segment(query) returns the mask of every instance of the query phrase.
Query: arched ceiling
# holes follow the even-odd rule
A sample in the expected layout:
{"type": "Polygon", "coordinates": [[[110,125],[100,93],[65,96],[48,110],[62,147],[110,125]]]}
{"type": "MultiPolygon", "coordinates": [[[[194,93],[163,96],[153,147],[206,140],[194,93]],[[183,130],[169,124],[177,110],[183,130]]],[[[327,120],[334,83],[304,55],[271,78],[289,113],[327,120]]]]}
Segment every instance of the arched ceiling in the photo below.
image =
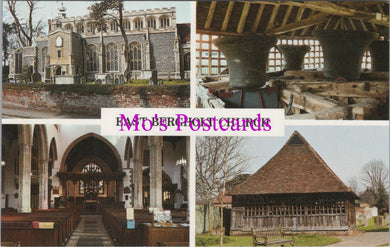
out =
{"type": "Polygon", "coordinates": [[[72,171],[77,162],[85,158],[90,157],[97,157],[101,159],[109,166],[112,171],[116,171],[120,168],[118,160],[115,154],[111,148],[104,142],[96,137],[91,136],[82,140],[73,146],[69,152],[66,158],[65,163],[67,165],[66,170],[68,171],[72,171]]]}

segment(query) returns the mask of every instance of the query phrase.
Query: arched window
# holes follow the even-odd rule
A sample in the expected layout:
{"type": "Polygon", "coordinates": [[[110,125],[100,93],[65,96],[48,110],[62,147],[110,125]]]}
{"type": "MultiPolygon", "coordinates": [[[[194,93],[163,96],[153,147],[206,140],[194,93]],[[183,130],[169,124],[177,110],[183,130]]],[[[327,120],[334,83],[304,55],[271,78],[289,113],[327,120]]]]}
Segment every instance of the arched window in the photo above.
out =
{"type": "Polygon", "coordinates": [[[123,28],[126,30],[131,30],[131,23],[130,25],[131,22],[130,21],[126,19],[127,20],[123,20],[123,28]]]}
{"type": "Polygon", "coordinates": [[[148,20],[148,28],[156,29],[156,19],[154,17],[150,17],[148,20]]]}
{"type": "Polygon", "coordinates": [[[87,63],[87,71],[94,72],[98,70],[98,58],[96,48],[96,46],[92,45],[87,47],[86,61],[87,63]]]}
{"type": "Polygon", "coordinates": [[[79,193],[87,195],[88,194],[104,194],[104,184],[103,180],[96,180],[92,178],[102,173],[100,166],[92,162],[91,162],[87,164],[82,168],[81,173],[85,174],[89,174],[92,179],[89,179],[85,181],[81,180],[80,179],[79,186],[79,193]]]}
{"type": "Polygon", "coordinates": [[[90,33],[94,33],[95,29],[95,25],[94,24],[90,22],[90,23],[87,24],[87,31],[90,33]]]}
{"type": "Polygon", "coordinates": [[[141,47],[140,43],[133,41],[135,42],[130,43],[130,69],[133,70],[142,70],[142,58],[141,47]]]}
{"type": "Polygon", "coordinates": [[[78,23],[76,26],[76,30],[78,34],[79,32],[79,34],[84,32],[84,27],[82,23],[78,23]]]}
{"type": "Polygon", "coordinates": [[[116,21],[111,21],[110,26],[111,31],[118,32],[118,26],[116,21]]]}
{"type": "Polygon", "coordinates": [[[134,29],[137,30],[141,30],[143,27],[143,22],[141,18],[136,18],[134,21],[134,29]]]}
{"type": "Polygon", "coordinates": [[[191,61],[190,57],[190,53],[186,53],[184,56],[184,70],[187,71],[191,69],[190,61],[191,61]]]}
{"type": "Polygon", "coordinates": [[[165,28],[169,27],[170,25],[170,20],[168,16],[161,16],[160,19],[160,27],[165,28]]]}
{"type": "Polygon", "coordinates": [[[118,53],[117,45],[115,44],[109,44],[106,48],[106,71],[109,72],[114,71],[118,71],[119,56],[118,53]]]}
{"type": "Polygon", "coordinates": [[[42,50],[42,62],[41,67],[43,72],[44,71],[46,66],[49,64],[49,60],[48,47],[44,47],[42,50]]]}

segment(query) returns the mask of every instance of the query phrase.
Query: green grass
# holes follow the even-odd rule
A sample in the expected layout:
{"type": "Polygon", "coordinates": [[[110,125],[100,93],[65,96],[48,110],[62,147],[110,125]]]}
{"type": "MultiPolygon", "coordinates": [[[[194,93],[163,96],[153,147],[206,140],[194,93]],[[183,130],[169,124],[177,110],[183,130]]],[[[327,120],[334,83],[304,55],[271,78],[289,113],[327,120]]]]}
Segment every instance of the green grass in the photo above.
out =
{"type": "MultiPolygon", "coordinates": [[[[336,243],[341,242],[341,239],[335,237],[327,236],[322,236],[314,234],[303,234],[295,237],[295,246],[324,246],[336,243]]],[[[253,246],[252,236],[224,236],[223,246],[253,246]]],[[[219,235],[205,234],[200,234],[196,236],[196,246],[219,246],[219,235]]]]}
{"type": "MultiPolygon", "coordinates": [[[[190,83],[190,81],[188,80],[173,80],[169,81],[167,80],[163,80],[163,85],[189,85],[190,83]]],[[[149,81],[148,79],[145,79],[141,80],[132,80],[131,83],[125,83],[125,86],[149,86],[149,81]]]]}
{"type": "Polygon", "coordinates": [[[377,247],[384,246],[389,246],[389,243],[385,243],[385,244],[378,245],[377,247]]]}
{"type": "Polygon", "coordinates": [[[359,226],[358,225],[357,230],[361,231],[372,232],[388,232],[389,230],[389,226],[383,226],[379,228],[376,228],[375,225],[373,217],[368,220],[368,226],[359,226]]]}

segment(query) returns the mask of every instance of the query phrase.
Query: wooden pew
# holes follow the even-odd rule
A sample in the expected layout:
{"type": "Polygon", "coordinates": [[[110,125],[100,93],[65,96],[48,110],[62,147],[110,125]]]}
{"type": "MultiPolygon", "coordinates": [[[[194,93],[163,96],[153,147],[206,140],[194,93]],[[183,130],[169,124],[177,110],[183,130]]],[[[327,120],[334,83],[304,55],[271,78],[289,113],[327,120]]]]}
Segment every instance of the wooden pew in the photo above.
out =
{"type": "Polygon", "coordinates": [[[1,231],[2,241],[20,241],[20,246],[59,246],[64,244],[77,225],[80,219],[80,215],[78,211],[73,209],[49,209],[47,210],[34,210],[30,213],[3,212],[1,219],[2,233],[1,231]],[[51,224],[52,222],[53,226],[52,229],[41,229],[39,226],[43,227],[42,222],[51,222],[51,223],[47,224],[51,228],[51,224]]]}
{"type": "MultiPolygon", "coordinates": [[[[153,215],[146,210],[134,210],[135,224],[135,229],[127,229],[126,212],[125,208],[102,208],[103,218],[103,222],[108,230],[110,235],[117,245],[124,246],[156,246],[160,243],[161,244],[169,245],[169,243],[187,246],[189,245],[189,227],[183,227],[175,225],[175,227],[162,227],[153,225],[154,220],[153,215]]],[[[181,222],[186,215],[183,211],[175,213],[177,219],[181,222]]]]}

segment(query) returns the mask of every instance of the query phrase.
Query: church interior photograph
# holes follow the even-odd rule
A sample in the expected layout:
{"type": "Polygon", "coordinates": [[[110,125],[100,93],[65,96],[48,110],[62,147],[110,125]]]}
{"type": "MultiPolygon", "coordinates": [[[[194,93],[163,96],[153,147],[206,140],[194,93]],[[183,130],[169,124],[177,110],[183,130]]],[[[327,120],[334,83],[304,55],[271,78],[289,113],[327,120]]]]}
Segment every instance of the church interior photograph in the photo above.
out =
{"type": "Polygon", "coordinates": [[[1,202],[2,214],[2,227],[1,234],[2,242],[17,242],[22,246],[58,246],[73,243],[78,246],[93,242],[95,246],[111,245],[116,244],[122,246],[153,246],[175,242],[187,246],[189,241],[188,190],[189,148],[189,137],[161,136],[125,136],[113,137],[100,135],[100,126],[48,125],[2,125],[2,198],[1,202]]]}

